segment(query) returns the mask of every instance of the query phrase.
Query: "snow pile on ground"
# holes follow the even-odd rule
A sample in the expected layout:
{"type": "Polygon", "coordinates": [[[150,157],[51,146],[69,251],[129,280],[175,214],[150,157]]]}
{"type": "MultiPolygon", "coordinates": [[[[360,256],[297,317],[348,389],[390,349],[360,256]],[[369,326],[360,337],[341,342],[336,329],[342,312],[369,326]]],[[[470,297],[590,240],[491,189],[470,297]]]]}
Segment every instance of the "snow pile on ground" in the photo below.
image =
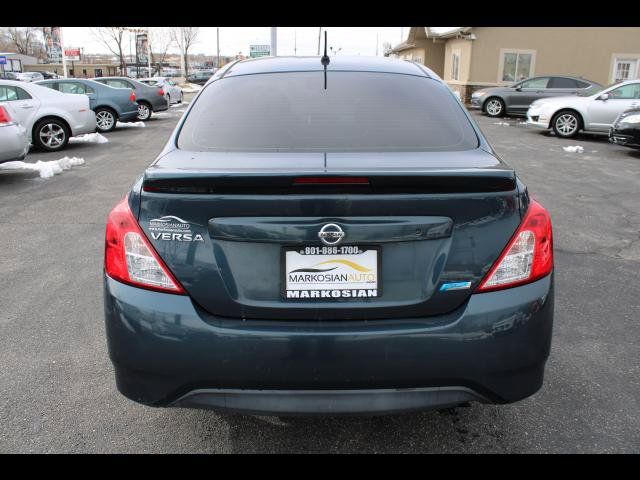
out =
{"type": "Polygon", "coordinates": [[[494,122],[495,125],[509,126],[511,125],[507,122],[494,122]]]}
{"type": "Polygon", "coordinates": [[[202,86],[196,84],[188,83],[182,83],[184,84],[180,84],[180,88],[182,89],[183,93],[195,93],[201,90],[202,86]]]}
{"type": "Polygon", "coordinates": [[[576,153],[583,153],[584,149],[582,146],[566,146],[568,147],[563,147],[563,149],[565,152],[576,153]]]}
{"type": "Polygon", "coordinates": [[[188,103],[190,102],[181,102],[183,103],[179,103],[173,104],[170,106],[173,108],[185,107],[190,104],[188,103]]]}
{"type": "Polygon", "coordinates": [[[118,121],[116,125],[116,127],[120,128],[139,127],[145,127],[145,123],[141,121],[135,122],[122,122],[118,121]]]}
{"type": "Polygon", "coordinates": [[[75,137],[71,137],[69,140],[70,143],[107,143],[108,139],[99,133],[92,133],[75,137]]]}
{"type": "Polygon", "coordinates": [[[71,157],[72,158],[66,156],[61,159],[53,161],[38,161],[35,163],[29,163],[21,161],[13,161],[0,164],[0,170],[17,170],[38,171],[40,178],[50,178],[57,174],[62,173],[63,170],[68,170],[75,166],[84,164],[85,162],[83,158],[71,157]]]}

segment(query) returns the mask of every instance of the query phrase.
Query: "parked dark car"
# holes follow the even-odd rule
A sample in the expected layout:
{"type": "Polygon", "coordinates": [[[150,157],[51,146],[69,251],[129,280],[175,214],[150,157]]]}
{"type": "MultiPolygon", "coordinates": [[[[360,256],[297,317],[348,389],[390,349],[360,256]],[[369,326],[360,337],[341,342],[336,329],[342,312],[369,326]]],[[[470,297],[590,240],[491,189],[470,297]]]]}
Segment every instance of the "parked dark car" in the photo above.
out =
{"type": "Polygon", "coordinates": [[[416,63],[380,58],[335,56],[325,71],[318,57],[265,58],[233,63],[219,71],[194,99],[163,150],[107,218],[104,290],[107,341],[119,391],[129,398],[146,405],[196,407],[282,414],[379,413],[450,406],[470,401],[505,403],[521,400],[540,389],[552,334],[554,295],[552,229],[549,214],[529,193],[512,168],[500,160],[462,104],[432,71],[416,63]]]}
{"type": "Polygon", "coordinates": [[[609,132],[609,140],[613,143],[638,149],[640,148],[640,108],[635,108],[627,110],[618,116],[609,132]]]}
{"type": "Polygon", "coordinates": [[[57,79],[61,77],[57,74],[53,72],[47,71],[35,71],[36,73],[40,73],[43,77],[45,79],[57,79]]]}
{"type": "Polygon", "coordinates": [[[137,120],[138,112],[138,106],[135,92],[131,89],[114,88],[88,79],[61,79],[57,80],[46,80],[35,83],[64,93],[75,94],[83,94],[88,96],[90,101],[90,108],[96,113],[96,124],[98,132],[108,132],[114,129],[118,121],[129,122],[137,120]]]}
{"type": "Polygon", "coordinates": [[[490,117],[499,117],[506,114],[519,116],[525,115],[532,102],[538,99],[559,96],[586,94],[591,91],[595,91],[604,87],[600,84],[586,79],[564,76],[540,76],[526,79],[510,86],[485,88],[473,92],[471,100],[471,108],[479,108],[490,117]]]}
{"type": "Polygon", "coordinates": [[[187,82],[199,85],[203,85],[215,74],[210,71],[198,71],[192,73],[187,76],[187,82]]]}
{"type": "Polygon", "coordinates": [[[143,83],[133,79],[125,77],[100,77],[94,79],[96,81],[115,88],[122,88],[133,89],[136,95],[136,99],[138,104],[138,119],[144,121],[148,120],[151,116],[153,112],[158,112],[166,110],[170,107],[165,95],[164,90],[160,87],[147,85],[143,83]]]}

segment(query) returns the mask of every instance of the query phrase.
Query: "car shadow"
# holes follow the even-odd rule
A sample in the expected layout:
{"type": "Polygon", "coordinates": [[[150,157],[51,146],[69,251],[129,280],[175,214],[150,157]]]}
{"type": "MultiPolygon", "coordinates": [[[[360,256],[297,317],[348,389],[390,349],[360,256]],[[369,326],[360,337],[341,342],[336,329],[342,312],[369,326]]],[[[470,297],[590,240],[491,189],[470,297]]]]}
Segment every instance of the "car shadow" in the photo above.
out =
{"type": "Polygon", "coordinates": [[[472,404],[471,406],[421,412],[381,416],[304,416],[282,417],[221,414],[205,410],[205,425],[201,415],[188,415],[198,426],[203,439],[214,438],[221,421],[228,425],[228,443],[224,444],[233,453],[401,453],[414,452],[437,453],[471,451],[476,452],[508,452],[512,449],[505,440],[504,434],[512,420],[514,412],[485,405],[472,404]]]}

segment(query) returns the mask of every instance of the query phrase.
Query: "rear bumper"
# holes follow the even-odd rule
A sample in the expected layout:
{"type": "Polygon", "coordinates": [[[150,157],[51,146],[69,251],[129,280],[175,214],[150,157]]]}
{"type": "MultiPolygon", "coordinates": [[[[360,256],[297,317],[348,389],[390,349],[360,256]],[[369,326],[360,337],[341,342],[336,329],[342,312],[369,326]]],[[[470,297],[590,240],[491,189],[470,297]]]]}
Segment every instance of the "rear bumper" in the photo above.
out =
{"type": "Polygon", "coordinates": [[[106,328],[110,355],[114,364],[118,389],[128,398],[147,405],[214,408],[260,413],[382,413],[449,406],[471,400],[498,403],[513,402],[531,395],[541,388],[545,363],[549,354],[553,317],[553,277],[549,276],[531,284],[503,291],[473,295],[465,305],[449,315],[425,318],[363,321],[313,322],[235,320],[211,316],[193,304],[189,297],[158,293],[127,286],[109,278],[105,278],[105,304],[106,328]]]}
{"type": "Polygon", "coordinates": [[[76,136],[95,132],[97,127],[96,118],[95,112],[88,108],[83,112],[74,116],[75,123],[71,125],[72,136],[76,136]]]}

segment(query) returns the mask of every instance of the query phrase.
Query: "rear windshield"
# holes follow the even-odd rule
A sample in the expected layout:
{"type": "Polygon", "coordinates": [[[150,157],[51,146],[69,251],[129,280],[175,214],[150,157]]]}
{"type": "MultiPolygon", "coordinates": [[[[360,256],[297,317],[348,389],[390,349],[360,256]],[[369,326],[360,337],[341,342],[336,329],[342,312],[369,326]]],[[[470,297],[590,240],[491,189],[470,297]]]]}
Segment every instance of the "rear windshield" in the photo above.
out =
{"type": "Polygon", "coordinates": [[[200,94],[187,117],[178,138],[178,148],[196,151],[422,151],[467,150],[478,147],[478,139],[467,117],[446,86],[426,77],[370,72],[331,72],[327,73],[327,90],[324,89],[324,76],[322,72],[271,73],[223,78],[208,85],[200,94]]]}

